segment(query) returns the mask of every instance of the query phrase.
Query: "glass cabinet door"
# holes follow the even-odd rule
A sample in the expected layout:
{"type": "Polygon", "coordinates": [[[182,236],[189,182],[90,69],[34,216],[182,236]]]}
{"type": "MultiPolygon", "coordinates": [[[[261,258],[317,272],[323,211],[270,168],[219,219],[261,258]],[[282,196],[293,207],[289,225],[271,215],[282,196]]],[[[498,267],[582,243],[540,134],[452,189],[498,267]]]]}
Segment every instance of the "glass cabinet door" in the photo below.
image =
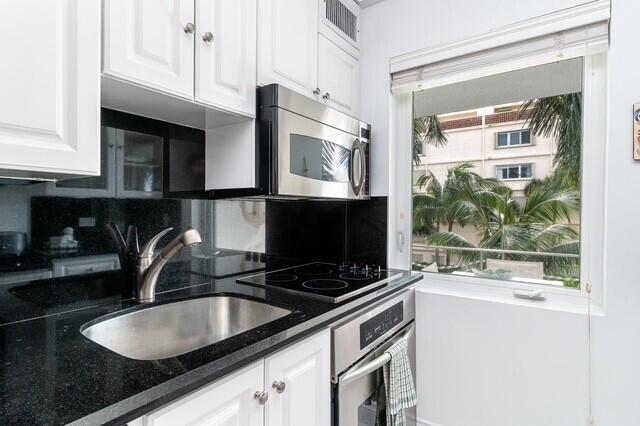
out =
{"type": "Polygon", "coordinates": [[[163,158],[164,136],[119,129],[117,149],[118,169],[118,195],[129,197],[162,197],[163,185],[163,158]]]}

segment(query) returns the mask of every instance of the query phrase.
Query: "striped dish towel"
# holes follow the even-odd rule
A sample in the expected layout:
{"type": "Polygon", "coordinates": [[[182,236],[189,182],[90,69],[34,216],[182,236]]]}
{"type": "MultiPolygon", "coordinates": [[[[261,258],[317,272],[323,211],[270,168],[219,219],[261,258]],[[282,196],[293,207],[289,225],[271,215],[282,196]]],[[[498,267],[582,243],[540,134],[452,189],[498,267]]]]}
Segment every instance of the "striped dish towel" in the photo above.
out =
{"type": "Polygon", "coordinates": [[[391,361],[383,366],[383,373],[385,386],[386,400],[386,410],[387,426],[405,426],[405,421],[403,409],[416,406],[416,394],[411,370],[408,355],[408,343],[406,339],[402,339],[386,351],[391,357],[391,361]]]}

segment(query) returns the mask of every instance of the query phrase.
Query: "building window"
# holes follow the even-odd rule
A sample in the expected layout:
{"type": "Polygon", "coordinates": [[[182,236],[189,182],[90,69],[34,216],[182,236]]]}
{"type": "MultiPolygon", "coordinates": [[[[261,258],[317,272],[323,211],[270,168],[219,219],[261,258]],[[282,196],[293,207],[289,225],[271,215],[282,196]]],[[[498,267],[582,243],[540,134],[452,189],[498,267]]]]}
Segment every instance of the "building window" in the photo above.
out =
{"type": "Polygon", "coordinates": [[[499,180],[526,179],[533,179],[533,169],[532,164],[528,163],[527,164],[505,165],[496,167],[496,178],[499,180]]]}
{"type": "Polygon", "coordinates": [[[531,138],[529,130],[519,130],[521,131],[501,132],[497,133],[497,143],[496,141],[497,148],[503,148],[515,146],[522,146],[531,145],[531,138]]]}

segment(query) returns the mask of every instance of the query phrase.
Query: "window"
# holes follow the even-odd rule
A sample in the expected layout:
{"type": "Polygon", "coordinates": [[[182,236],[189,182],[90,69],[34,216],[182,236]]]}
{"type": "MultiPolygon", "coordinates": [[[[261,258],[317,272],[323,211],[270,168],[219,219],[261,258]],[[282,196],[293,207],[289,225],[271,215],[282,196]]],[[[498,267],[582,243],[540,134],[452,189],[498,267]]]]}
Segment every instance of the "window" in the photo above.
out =
{"type": "Polygon", "coordinates": [[[522,130],[518,131],[502,132],[497,133],[497,148],[503,148],[515,146],[522,146],[531,145],[531,138],[529,130],[522,130]]]}
{"type": "Polygon", "coordinates": [[[524,179],[533,179],[533,165],[529,163],[530,164],[520,164],[512,165],[496,166],[496,178],[499,180],[524,179]]]}
{"type": "Polygon", "coordinates": [[[556,287],[580,288],[581,256],[580,252],[581,196],[580,192],[582,132],[548,132],[549,123],[569,123],[573,129],[582,129],[582,59],[578,58],[413,92],[414,119],[430,122],[430,134],[423,142],[432,146],[413,168],[412,253],[412,269],[464,277],[474,277],[556,287]],[[460,122],[454,126],[443,118],[471,108],[480,119],[481,126],[460,122]],[[497,148],[532,146],[525,156],[518,150],[503,150],[498,158],[493,157],[493,142],[497,148]],[[485,136],[496,123],[515,129],[497,133],[494,142],[485,136]],[[496,109],[508,103],[513,106],[512,111],[496,113],[496,109]],[[536,145],[532,145],[532,136],[537,136],[536,145]]]}

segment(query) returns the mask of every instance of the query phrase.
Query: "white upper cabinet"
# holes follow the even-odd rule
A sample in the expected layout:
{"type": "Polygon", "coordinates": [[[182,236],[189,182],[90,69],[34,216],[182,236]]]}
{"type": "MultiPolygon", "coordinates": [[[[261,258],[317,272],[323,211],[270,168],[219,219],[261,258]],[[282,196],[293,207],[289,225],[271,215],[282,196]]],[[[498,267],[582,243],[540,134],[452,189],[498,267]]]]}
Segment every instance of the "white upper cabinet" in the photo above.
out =
{"type": "Polygon", "coordinates": [[[238,111],[250,115],[255,114],[256,76],[256,0],[196,0],[196,74],[195,96],[197,101],[214,106],[238,111]]]}
{"type": "Polygon", "coordinates": [[[317,86],[317,59],[318,13],[317,0],[258,0],[258,38],[259,42],[258,55],[258,84],[263,85],[277,83],[303,94],[312,97],[317,86]]]}
{"type": "Polygon", "coordinates": [[[359,61],[355,58],[322,35],[319,36],[318,87],[322,88],[321,98],[328,105],[351,115],[357,115],[359,112],[359,61]]]}
{"type": "Polygon", "coordinates": [[[194,38],[196,34],[194,8],[194,0],[104,0],[104,33],[103,72],[108,75],[162,91],[193,98],[194,60],[194,38]]]}
{"type": "Polygon", "coordinates": [[[269,400],[265,407],[265,426],[331,426],[330,367],[330,331],[326,330],[269,357],[265,361],[265,388],[270,390],[269,400]]]}
{"type": "Polygon", "coordinates": [[[265,85],[275,83],[282,85],[348,114],[356,116],[359,112],[359,71],[358,28],[359,6],[351,0],[259,0],[258,8],[258,85],[265,85]]]}
{"type": "Polygon", "coordinates": [[[360,6],[353,0],[319,0],[319,14],[321,23],[319,27],[319,32],[341,48],[354,56],[358,57],[360,46],[360,6]]]}
{"type": "Polygon", "coordinates": [[[3,18],[0,27],[0,51],[2,55],[0,62],[0,175],[29,178],[57,178],[78,175],[97,175],[100,171],[100,81],[100,0],[1,0],[0,14],[3,18]]]}

